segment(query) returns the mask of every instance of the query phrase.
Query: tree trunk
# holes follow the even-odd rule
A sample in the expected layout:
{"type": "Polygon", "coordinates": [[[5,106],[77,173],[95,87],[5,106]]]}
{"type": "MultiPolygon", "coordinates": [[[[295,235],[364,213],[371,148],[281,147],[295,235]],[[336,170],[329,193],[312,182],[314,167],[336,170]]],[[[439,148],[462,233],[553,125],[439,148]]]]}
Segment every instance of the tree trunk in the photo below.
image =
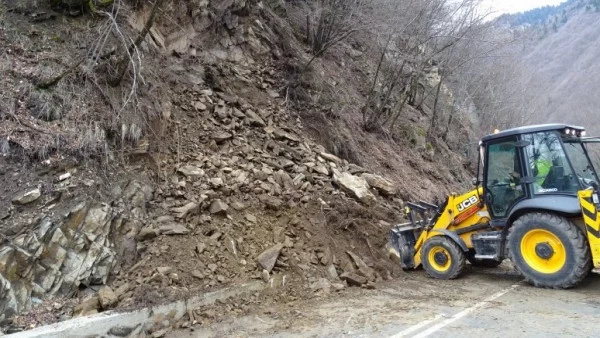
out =
{"type": "Polygon", "coordinates": [[[453,121],[454,115],[456,111],[456,109],[453,105],[451,110],[444,134],[443,133],[442,140],[443,138],[444,142],[447,142],[447,140],[450,128],[453,121]]]}
{"type": "Polygon", "coordinates": [[[438,106],[440,93],[443,81],[443,77],[440,77],[440,80],[437,87],[433,110],[429,129],[427,135],[427,139],[430,144],[432,140],[435,135],[436,125],[437,124],[438,106]]]}

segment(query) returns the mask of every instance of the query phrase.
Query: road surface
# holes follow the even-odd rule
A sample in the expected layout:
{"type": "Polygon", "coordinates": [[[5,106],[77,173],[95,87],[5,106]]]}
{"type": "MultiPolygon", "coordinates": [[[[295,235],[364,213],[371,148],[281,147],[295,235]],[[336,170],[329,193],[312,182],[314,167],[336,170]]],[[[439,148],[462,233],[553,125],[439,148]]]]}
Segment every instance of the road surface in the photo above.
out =
{"type": "Polygon", "coordinates": [[[226,318],[207,327],[195,327],[193,332],[188,329],[172,332],[168,336],[178,338],[221,337],[392,337],[578,337],[600,337],[600,275],[591,274],[580,287],[570,290],[550,290],[534,288],[522,282],[520,277],[505,265],[499,269],[481,269],[469,268],[461,279],[450,281],[430,280],[422,270],[408,273],[402,278],[380,284],[376,290],[349,289],[331,299],[317,299],[266,309],[255,314],[236,318],[226,318]]]}

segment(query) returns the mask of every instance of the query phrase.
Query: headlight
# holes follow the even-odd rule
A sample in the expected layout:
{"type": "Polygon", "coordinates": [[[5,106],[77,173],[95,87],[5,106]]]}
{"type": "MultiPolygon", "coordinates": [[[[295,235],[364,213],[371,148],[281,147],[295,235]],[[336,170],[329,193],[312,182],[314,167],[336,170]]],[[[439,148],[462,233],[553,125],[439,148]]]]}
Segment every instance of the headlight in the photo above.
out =
{"type": "Polygon", "coordinates": [[[566,128],[565,130],[565,134],[570,135],[571,131],[569,128],[566,128]]]}
{"type": "Polygon", "coordinates": [[[585,137],[586,135],[587,134],[585,130],[580,132],[580,137],[585,137]]]}

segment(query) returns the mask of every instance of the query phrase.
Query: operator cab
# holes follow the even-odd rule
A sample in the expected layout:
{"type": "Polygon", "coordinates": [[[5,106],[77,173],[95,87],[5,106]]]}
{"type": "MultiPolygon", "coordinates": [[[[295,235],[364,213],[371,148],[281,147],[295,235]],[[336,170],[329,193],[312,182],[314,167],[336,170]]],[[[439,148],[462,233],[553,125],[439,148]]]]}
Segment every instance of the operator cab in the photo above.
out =
{"type": "Polygon", "coordinates": [[[600,138],[585,138],[585,130],[581,127],[562,124],[548,124],[515,128],[495,133],[482,138],[480,156],[484,156],[484,165],[483,182],[484,200],[488,207],[493,226],[500,227],[508,224],[522,213],[531,210],[554,210],[567,215],[576,215],[581,213],[577,195],[578,191],[597,187],[600,181],[590,158],[590,153],[587,148],[588,143],[600,143],[600,138]]]}

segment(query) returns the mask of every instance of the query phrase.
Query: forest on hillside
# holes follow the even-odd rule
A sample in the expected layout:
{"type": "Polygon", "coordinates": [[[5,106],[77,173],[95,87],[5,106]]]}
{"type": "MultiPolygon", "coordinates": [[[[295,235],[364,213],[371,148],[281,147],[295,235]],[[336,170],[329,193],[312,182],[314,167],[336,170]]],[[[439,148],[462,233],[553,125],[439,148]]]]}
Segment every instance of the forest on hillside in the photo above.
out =
{"type": "Polygon", "coordinates": [[[513,117],[505,125],[500,121],[495,121],[502,127],[507,127],[531,123],[564,122],[586,126],[596,134],[600,134],[600,124],[589,117],[597,116],[600,99],[596,93],[600,85],[600,70],[595,63],[600,55],[600,13],[597,1],[570,0],[558,6],[540,8],[528,12],[500,17],[495,23],[496,29],[495,34],[504,34],[512,37],[512,42],[496,50],[496,57],[484,60],[475,67],[479,70],[472,75],[483,74],[480,67],[487,70],[486,74],[480,78],[480,89],[483,93],[475,98],[476,103],[480,116],[489,116],[482,121],[493,121],[496,114],[507,114],[513,117]]]}

